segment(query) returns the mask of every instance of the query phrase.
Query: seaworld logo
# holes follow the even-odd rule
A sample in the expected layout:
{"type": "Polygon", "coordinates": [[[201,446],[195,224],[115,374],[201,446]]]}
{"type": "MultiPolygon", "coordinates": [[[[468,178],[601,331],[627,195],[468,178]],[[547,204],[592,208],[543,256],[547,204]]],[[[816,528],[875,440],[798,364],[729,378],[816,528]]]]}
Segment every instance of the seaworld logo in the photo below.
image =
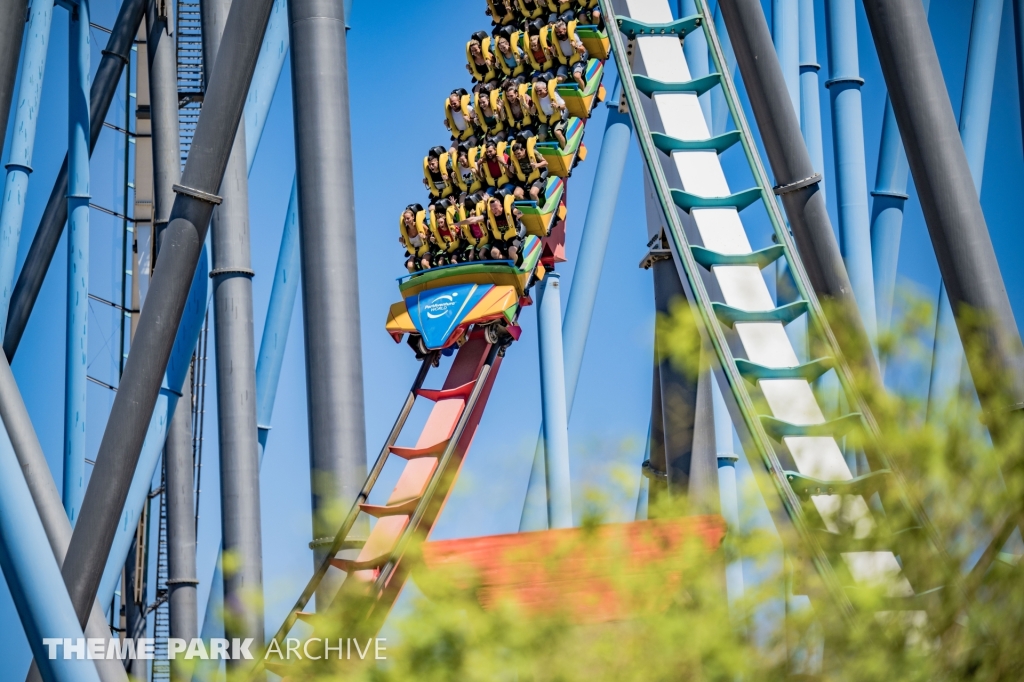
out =
{"type": "Polygon", "coordinates": [[[436,319],[449,314],[450,309],[456,305],[454,298],[458,296],[458,292],[439,296],[423,306],[423,308],[426,313],[427,318],[432,319],[436,319]]]}

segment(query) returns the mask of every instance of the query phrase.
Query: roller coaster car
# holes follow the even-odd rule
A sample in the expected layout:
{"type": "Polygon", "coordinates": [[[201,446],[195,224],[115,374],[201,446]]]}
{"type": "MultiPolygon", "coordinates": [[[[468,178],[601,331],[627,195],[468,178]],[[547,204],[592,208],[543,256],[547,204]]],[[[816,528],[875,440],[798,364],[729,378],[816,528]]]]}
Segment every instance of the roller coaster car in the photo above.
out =
{"type": "Polygon", "coordinates": [[[610,53],[610,42],[606,32],[600,31],[593,25],[576,25],[576,34],[587,50],[591,58],[595,58],[601,60],[607,59],[610,53]]]}
{"type": "Polygon", "coordinates": [[[404,300],[391,305],[385,330],[399,343],[406,333],[420,337],[409,341],[421,353],[450,347],[466,338],[471,325],[482,327],[490,342],[497,343],[503,338],[518,338],[519,329],[514,323],[517,312],[535,276],[543,277],[543,266],[539,265],[542,241],[536,236],[529,234],[523,242],[521,265],[517,266],[510,261],[485,261],[443,266],[420,272],[400,279],[400,290],[404,300]]]}
{"type": "Polygon", "coordinates": [[[571,117],[567,123],[565,131],[566,144],[563,149],[557,141],[540,142],[536,144],[535,150],[547,161],[549,174],[562,178],[567,178],[577,161],[583,161],[586,155],[586,149],[582,142],[584,131],[583,121],[577,117],[571,117]]]}
{"type": "Polygon", "coordinates": [[[597,59],[591,59],[588,63],[585,76],[586,88],[581,91],[580,87],[574,82],[568,82],[560,84],[556,87],[557,94],[565,101],[566,107],[570,115],[583,119],[588,119],[597,102],[605,100],[605,89],[601,83],[604,70],[604,63],[597,59]]]}
{"type": "Polygon", "coordinates": [[[545,195],[545,202],[538,206],[538,202],[530,200],[515,202],[515,207],[521,211],[520,221],[526,229],[527,233],[540,237],[547,237],[556,219],[564,219],[566,208],[563,200],[565,185],[565,180],[556,176],[549,176],[546,184],[545,195]]]}

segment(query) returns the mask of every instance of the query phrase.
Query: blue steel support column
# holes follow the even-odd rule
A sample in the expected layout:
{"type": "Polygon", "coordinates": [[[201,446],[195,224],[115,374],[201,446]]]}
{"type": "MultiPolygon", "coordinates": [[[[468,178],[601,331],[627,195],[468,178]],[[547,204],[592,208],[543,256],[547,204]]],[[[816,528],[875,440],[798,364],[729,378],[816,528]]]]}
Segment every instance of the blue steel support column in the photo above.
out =
{"type": "MultiPolygon", "coordinates": [[[[821,124],[821,108],[819,92],[819,80],[818,73],[821,66],[817,63],[815,13],[814,0],[798,0],[799,22],[800,120],[802,133],[815,171],[824,175],[825,170],[821,124]]],[[[821,182],[819,187],[824,197],[825,183],[821,182]]]]}
{"type": "MultiPolygon", "coordinates": [[[[997,59],[1003,4],[1002,0],[975,0],[959,123],[959,129],[972,178],[979,197],[981,192],[997,59]]],[[[949,302],[944,283],[940,283],[936,332],[928,400],[928,417],[938,416],[951,400],[955,400],[960,384],[961,370],[964,362],[962,342],[957,331],[955,319],[949,302]]]]}
{"type": "Polygon", "coordinates": [[[775,48],[794,110],[799,118],[801,114],[800,59],[800,24],[798,8],[798,0],[772,0],[772,35],[775,48]]]}
{"type": "MultiPolygon", "coordinates": [[[[703,30],[697,30],[687,35],[683,42],[684,55],[692,78],[696,79],[710,74],[708,45],[703,30]]],[[[677,7],[678,18],[693,16],[697,13],[696,5],[694,0],[678,0],[677,7]]],[[[710,92],[699,96],[699,101],[706,120],[711,120],[711,107],[710,92]]]]}
{"type": "Polygon", "coordinates": [[[289,47],[289,36],[287,0],[275,0],[247,98],[243,117],[246,139],[247,168],[251,171],[254,160],[289,47]]]}
{"type": "MultiPolygon", "coordinates": [[[[727,529],[739,532],[739,512],[735,465],[738,459],[736,452],[736,432],[717,378],[711,381],[712,386],[715,438],[717,453],[720,503],[721,513],[727,524],[727,529]]],[[[729,604],[733,605],[743,596],[744,588],[742,562],[740,558],[736,558],[726,565],[726,585],[729,604]]]]}
{"type": "Polygon", "coordinates": [[[18,247],[24,214],[40,105],[53,9],[53,0],[35,0],[32,4],[25,32],[19,89],[16,98],[11,147],[0,215],[0,339],[6,327],[7,313],[13,286],[18,247]]]}
{"type": "Polygon", "coordinates": [[[1024,0],[1012,0],[1014,21],[1014,29],[1016,53],[1016,67],[1018,82],[1018,96],[1021,114],[1020,115],[1022,130],[1024,132],[1024,0]]]}
{"type": "Polygon", "coordinates": [[[901,233],[905,204],[908,198],[907,191],[909,168],[891,102],[887,95],[885,106],[875,185],[872,195],[871,235],[878,329],[881,334],[889,329],[893,304],[901,233]]]}
{"type": "Polygon", "coordinates": [[[870,235],[861,97],[860,89],[864,81],[859,75],[855,0],[825,0],[830,78],[826,83],[831,95],[838,204],[840,245],[855,297],[865,329],[872,344],[877,340],[877,326],[870,235]]]}
{"type": "MultiPolygon", "coordinates": [[[[564,355],[567,415],[571,416],[573,404],[592,318],[602,270],[632,133],[632,124],[629,115],[618,111],[617,87],[608,99],[608,114],[576,263],[562,327],[564,355]]],[[[542,433],[538,440],[520,525],[520,531],[544,529],[548,527],[544,494],[544,461],[542,433]]]]}
{"type": "MultiPolygon", "coordinates": [[[[712,135],[719,135],[725,132],[730,115],[728,105],[722,88],[714,88],[710,91],[711,97],[711,129],[712,135]]],[[[735,56],[720,9],[719,3],[715,3],[714,18],[715,29],[721,43],[727,68],[730,75],[734,78],[737,64],[735,56]]]]}
{"type": "Polygon", "coordinates": [[[545,461],[548,518],[550,528],[568,528],[573,526],[571,487],[570,478],[565,376],[563,358],[560,280],[558,273],[550,272],[540,284],[543,289],[538,306],[538,334],[545,461]]]}
{"type": "Polygon", "coordinates": [[[77,6],[72,10],[69,25],[69,187],[67,195],[69,224],[67,287],[64,440],[63,501],[72,528],[76,522],[84,492],[87,361],[90,178],[89,155],[89,103],[90,79],[89,0],[78,0],[77,6]]]}
{"type": "Polygon", "coordinates": [[[70,599],[22,471],[5,428],[0,430],[0,567],[6,580],[35,660],[45,682],[100,682],[94,663],[88,660],[65,660],[62,652],[51,658],[43,638],[83,639],[83,630],[70,599]]]}

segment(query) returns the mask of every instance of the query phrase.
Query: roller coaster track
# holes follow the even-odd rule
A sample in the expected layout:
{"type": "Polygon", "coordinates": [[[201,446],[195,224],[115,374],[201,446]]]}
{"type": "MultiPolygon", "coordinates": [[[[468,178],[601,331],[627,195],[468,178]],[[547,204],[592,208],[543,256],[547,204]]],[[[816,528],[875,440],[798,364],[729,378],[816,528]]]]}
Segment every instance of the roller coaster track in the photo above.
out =
{"type": "Polygon", "coordinates": [[[811,561],[821,581],[804,586],[813,597],[823,596],[848,617],[863,603],[873,610],[899,612],[904,620],[920,626],[934,610],[938,591],[949,586],[930,584],[914,569],[935,561],[947,562],[927,521],[881,443],[877,427],[817,299],[785,223],[747,121],[719,39],[704,0],[697,0],[698,15],[674,20],[667,0],[623,0],[628,13],[616,16],[610,0],[600,0],[624,94],[651,181],[665,220],[665,239],[708,346],[713,348],[721,385],[748,453],[757,453],[765,467],[756,473],[764,495],[776,491],[786,513],[778,516],[794,530],[800,546],[786,549],[811,561]],[[830,369],[835,372],[853,412],[828,421],[813,390],[813,382],[830,369]],[[716,87],[723,90],[735,128],[712,138],[698,96],[716,87]],[[797,301],[777,306],[760,270],[783,260],[790,268],[799,294],[797,301]],[[681,47],[686,34],[703,30],[715,73],[693,80],[681,47]],[[730,187],[719,156],[739,142],[757,186],[738,192],[730,187]],[[801,363],[784,326],[805,314],[815,341],[809,348],[826,350],[826,356],[801,363]],[[842,436],[853,428],[863,432],[870,471],[856,476],[843,456],[842,436]],[[772,246],[754,251],[755,236],[740,214],[749,206],[763,206],[771,225],[772,246]],[[869,601],[857,597],[867,593],[882,597],[869,601]],[[868,504],[877,492],[880,506],[868,504]]]}
{"type": "MultiPolygon", "coordinates": [[[[281,646],[299,619],[315,625],[316,617],[304,610],[332,567],[347,573],[338,596],[357,595],[359,599],[345,604],[359,612],[338,613],[334,605],[329,612],[361,634],[377,632],[400,593],[411,567],[406,557],[412,545],[426,540],[448,497],[477,430],[505,351],[514,341],[507,333],[494,337],[492,330],[475,326],[456,351],[441,390],[423,389],[423,383],[432,365],[440,362],[440,351],[430,352],[425,358],[388,437],[352,507],[338,531],[328,552],[270,644],[281,646]],[[418,398],[434,402],[429,416],[413,448],[396,446],[411,411],[418,398]],[[406,460],[404,469],[383,505],[368,503],[383,469],[390,456],[406,460]],[[377,519],[368,537],[360,538],[353,531],[361,514],[377,519]],[[355,558],[343,558],[342,554],[356,554],[355,558]]],[[[257,666],[283,676],[290,674],[290,666],[263,659],[257,666]]],[[[538,272],[530,273],[524,288],[528,292],[545,267],[538,264],[538,272]]],[[[559,219],[552,219],[551,238],[565,233],[559,219]]],[[[600,98],[592,98],[591,110],[600,98]]],[[[346,601],[336,597],[335,604],[346,601]]]]}

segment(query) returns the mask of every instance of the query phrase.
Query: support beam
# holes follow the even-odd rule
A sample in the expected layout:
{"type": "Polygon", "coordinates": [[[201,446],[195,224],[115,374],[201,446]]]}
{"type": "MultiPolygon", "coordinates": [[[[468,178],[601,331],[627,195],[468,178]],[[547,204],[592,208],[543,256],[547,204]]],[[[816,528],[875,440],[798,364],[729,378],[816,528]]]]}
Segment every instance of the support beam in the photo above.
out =
{"type": "MultiPolygon", "coordinates": [[[[617,87],[608,101],[608,113],[580,244],[562,327],[564,355],[567,419],[571,416],[600,281],[618,196],[628,154],[632,131],[630,115],[618,111],[617,87]]],[[[543,433],[543,426],[538,438],[519,529],[519,531],[548,529],[548,518],[546,514],[543,433]]]]}
{"type": "Polygon", "coordinates": [[[797,0],[772,0],[772,36],[777,56],[782,69],[788,92],[794,110],[799,118],[801,112],[800,61],[800,35],[801,27],[797,0]]]}
{"type": "MultiPolygon", "coordinates": [[[[12,361],[62,234],[67,217],[68,163],[66,158],[54,184],[12,294],[6,298],[3,306],[6,328],[3,335],[4,354],[12,361]]],[[[94,149],[124,68],[130,59],[132,43],[145,12],[146,0],[123,0],[94,78],[90,93],[90,152],[94,149]]]]}
{"type": "MultiPolygon", "coordinates": [[[[814,0],[798,0],[800,96],[800,119],[801,130],[811,158],[813,168],[824,176],[825,169],[821,123],[821,110],[818,72],[821,70],[817,60],[816,43],[815,6],[814,0]]],[[[820,190],[825,197],[824,183],[820,184],[820,190]]]]}
{"type": "MultiPolygon", "coordinates": [[[[289,0],[292,83],[300,226],[310,460],[313,507],[314,566],[319,566],[329,543],[341,522],[341,512],[350,506],[367,474],[355,224],[345,24],[343,0],[289,0]]],[[[338,587],[337,580],[324,580],[317,592],[316,610],[327,609],[338,587]]]]}
{"type": "Polygon", "coordinates": [[[825,0],[826,14],[829,78],[825,85],[830,91],[840,240],[841,249],[865,330],[873,344],[877,336],[877,322],[871,248],[861,93],[863,81],[859,74],[855,0],[825,0]]]}
{"type": "MultiPolygon", "coordinates": [[[[696,79],[706,76],[710,73],[708,46],[704,31],[698,30],[689,33],[683,43],[683,50],[692,78],[696,79]]],[[[695,0],[677,0],[676,19],[697,15],[695,0]]],[[[703,112],[706,119],[711,120],[711,93],[704,93],[698,97],[703,112]]]]}
{"type": "Polygon", "coordinates": [[[90,185],[89,143],[90,116],[88,99],[91,61],[89,0],[78,0],[78,4],[70,10],[69,35],[68,155],[70,172],[67,205],[69,220],[69,237],[67,251],[66,344],[65,373],[63,503],[73,528],[76,523],[84,491],[86,435],[88,332],[90,185]]]}
{"type": "MultiPolygon", "coordinates": [[[[977,194],[980,199],[996,70],[1003,5],[1002,0],[975,0],[959,123],[958,127],[967,161],[977,194]]],[[[944,282],[940,282],[940,289],[937,306],[937,322],[927,412],[931,417],[941,415],[958,396],[961,380],[961,370],[964,364],[963,346],[959,338],[944,282]]]]}
{"type": "MultiPolygon", "coordinates": [[[[786,91],[785,81],[775,54],[764,15],[758,0],[721,0],[723,16],[732,40],[741,73],[777,186],[783,187],[814,177],[815,172],[795,114],[783,96],[786,91]]],[[[819,298],[832,301],[830,322],[833,328],[843,328],[847,359],[862,369],[876,385],[881,386],[880,374],[839,248],[818,182],[782,194],[782,202],[810,281],[819,298]]]]}
{"type": "MultiPolygon", "coordinates": [[[[970,165],[959,137],[935,48],[921,3],[886,0],[866,0],[864,4],[883,72],[940,269],[964,346],[977,348],[968,358],[984,410],[996,414],[1024,406],[1024,373],[1021,340],[970,170],[970,165]],[[967,319],[971,315],[982,315],[989,326],[976,326],[967,319]]],[[[991,434],[998,444],[1001,434],[991,434]]]]}
{"type": "Polygon", "coordinates": [[[563,359],[560,277],[556,272],[549,272],[538,288],[538,338],[546,481],[547,513],[550,528],[569,528],[573,526],[569,444],[567,420],[565,374],[563,359]]]}
{"type": "MultiPolygon", "coordinates": [[[[253,638],[256,649],[263,646],[263,584],[259,476],[259,448],[257,438],[254,334],[245,127],[239,125],[220,189],[223,202],[215,210],[212,222],[214,330],[216,365],[222,532],[224,552],[233,557],[230,570],[224,571],[225,603],[229,611],[225,620],[227,638],[253,638]]],[[[214,67],[221,44],[221,35],[233,0],[209,0],[202,5],[204,63],[208,72],[214,67]]],[[[246,662],[228,660],[228,670],[248,666],[246,662]]]]}
{"type": "Polygon", "coordinates": [[[65,660],[64,655],[50,656],[43,638],[82,638],[84,634],[68,594],[63,587],[59,567],[46,540],[46,534],[5,429],[0,429],[0,564],[32,652],[46,682],[100,682],[94,662],[87,660],[65,660]]]}
{"type": "MultiPolygon", "coordinates": [[[[23,221],[38,121],[53,10],[54,0],[38,0],[32,3],[26,28],[18,95],[16,101],[14,125],[0,212],[0,324],[0,337],[4,336],[5,325],[14,279],[18,248],[23,221]]],[[[66,192],[62,192],[59,199],[63,205],[66,201],[66,192]]]]}
{"type": "Polygon", "coordinates": [[[225,47],[218,55],[188,160],[164,236],[159,269],[155,272],[97,457],[95,469],[83,502],[81,520],[70,544],[63,571],[77,614],[83,619],[97,592],[101,575],[135,471],[148,426],[170,358],[176,330],[183,313],[217,195],[230,152],[233,134],[240,122],[245,98],[272,5],[271,0],[255,0],[235,6],[229,15],[222,42],[225,47]]]}
{"type": "Polygon", "coordinates": [[[11,0],[0,4],[0,156],[2,156],[9,115],[16,79],[21,50],[28,4],[28,0],[11,0]]]}
{"type": "MultiPolygon", "coordinates": [[[[182,384],[181,393],[170,420],[164,450],[164,481],[166,498],[169,625],[169,637],[188,640],[198,637],[198,610],[196,552],[196,521],[194,504],[191,373],[190,369],[182,384]]],[[[148,5],[146,17],[151,109],[151,125],[154,179],[153,223],[158,250],[174,201],[173,186],[180,181],[180,148],[177,89],[177,59],[175,37],[168,17],[159,15],[155,1],[148,5]]],[[[180,659],[171,661],[171,679],[177,682],[186,679],[180,659]]]]}
{"type": "MultiPolygon", "coordinates": [[[[730,116],[729,108],[722,88],[714,88],[710,91],[712,112],[711,127],[712,135],[716,136],[725,133],[730,116]]],[[[715,30],[721,43],[727,69],[730,76],[734,78],[737,65],[734,52],[721,14],[720,5],[716,2],[714,10],[714,16],[715,30]]]]}

